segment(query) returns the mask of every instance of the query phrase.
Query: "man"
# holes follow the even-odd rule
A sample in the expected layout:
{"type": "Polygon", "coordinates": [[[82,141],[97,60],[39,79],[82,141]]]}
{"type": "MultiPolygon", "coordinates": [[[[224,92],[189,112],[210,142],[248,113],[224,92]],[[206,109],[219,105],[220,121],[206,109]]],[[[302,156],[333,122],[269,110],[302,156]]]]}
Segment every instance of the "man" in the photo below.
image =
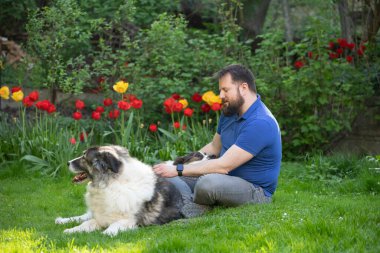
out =
{"type": "Polygon", "coordinates": [[[187,217],[192,217],[200,215],[214,205],[235,206],[247,203],[263,203],[270,202],[277,185],[281,161],[281,138],[280,131],[277,121],[261,100],[257,92],[254,77],[251,71],[241,65],[230,65],[221,70],[216,74],[219,81],[220,98],[222,99],[222,114],[218,125],[217,132],[214,136],[212,141],[199,150],[219,158],[185,165],[180,164],[176,166],[165,164],[159,164],[152,167],[156,173],[174,183],[181,192],[184,202],[183,214],[187,217]]]}

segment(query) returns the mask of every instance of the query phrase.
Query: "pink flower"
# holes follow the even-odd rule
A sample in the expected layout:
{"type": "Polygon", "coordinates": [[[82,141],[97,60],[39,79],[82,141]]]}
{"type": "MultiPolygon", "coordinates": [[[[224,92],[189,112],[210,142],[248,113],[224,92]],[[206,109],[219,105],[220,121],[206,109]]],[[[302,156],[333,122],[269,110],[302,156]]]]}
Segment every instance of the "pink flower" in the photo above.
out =
{"type": "Polygon", "coordinates": [[[76,140],[73,136],[72,138],[69,139],[71,140],[69,140],[71,144],[74,144],[72,145],[76,144],[76,140]]]}

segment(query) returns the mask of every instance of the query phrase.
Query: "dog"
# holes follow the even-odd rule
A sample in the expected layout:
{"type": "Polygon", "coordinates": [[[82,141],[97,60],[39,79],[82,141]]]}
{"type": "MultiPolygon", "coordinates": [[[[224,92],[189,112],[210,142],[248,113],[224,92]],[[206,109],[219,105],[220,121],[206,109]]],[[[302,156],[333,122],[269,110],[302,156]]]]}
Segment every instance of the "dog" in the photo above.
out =
{"type": "MultiPolygon", "coordinates": [[[[102,233],[111,236],[115,236],[120,232],[136,228],[142,226],[166,224],[171,221],[183,218],[181,211],[183,204],[182,198],[180,193],[175,186],[166,180],[157,176],[153,171],[152,167],[129,155],[128,149],[119,146],[111,145],[107,146],[92,147],[86,150],[83,155],[68,162],[68,166],[70,171],[76,174],[73,179],[73,183],[80,183],[89,178],[90,182],[87,186],[87,190],[85,198],[88,211],[83,215],[66,218],[58,217],[55,221],[56,224],[65,224],[71,222],[80,222],[81,224],[75,227],[64,230],[65,233],[90,232],[101,229],[105,229],[102,233]]],[[[205,154],[200,152],[194,152],[185,156],[179,157],[172,162],[172,164],[185,163],[189,163],[211,158],[205,154]]]]}

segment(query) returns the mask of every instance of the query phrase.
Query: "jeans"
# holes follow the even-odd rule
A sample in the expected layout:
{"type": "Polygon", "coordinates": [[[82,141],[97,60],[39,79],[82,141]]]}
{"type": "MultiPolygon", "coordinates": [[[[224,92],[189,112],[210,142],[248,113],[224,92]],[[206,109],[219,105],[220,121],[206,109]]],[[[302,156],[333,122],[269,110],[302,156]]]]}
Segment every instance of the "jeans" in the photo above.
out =
{"type": "Polygon", "coordinates": [[[197,204],[210,206],[219,205],[229,207],[237,206],[248,203],[266,203],[271,202],[271,197],[265,197],[262,187],[256,187],[249,182],[238,177],[220,174],[209,174],[198,177],[179,177],[167,178],[167,180],[175,185],[180,192],[183,198],[184,204],[192,202],[197,204]]]}

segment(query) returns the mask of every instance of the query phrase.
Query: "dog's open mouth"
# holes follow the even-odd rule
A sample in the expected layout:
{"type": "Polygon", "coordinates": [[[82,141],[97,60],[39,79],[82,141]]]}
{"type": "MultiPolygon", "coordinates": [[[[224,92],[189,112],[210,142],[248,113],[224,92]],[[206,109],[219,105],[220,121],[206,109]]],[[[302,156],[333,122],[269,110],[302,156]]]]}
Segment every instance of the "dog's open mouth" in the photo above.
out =
{"type": "Polygon", "coordinates": [[[76,174],[72,180],[73,183],[80,183],[87,179],[88,178],[88,174],[86,172],[82,172],[77,174],[76,174]]]}

